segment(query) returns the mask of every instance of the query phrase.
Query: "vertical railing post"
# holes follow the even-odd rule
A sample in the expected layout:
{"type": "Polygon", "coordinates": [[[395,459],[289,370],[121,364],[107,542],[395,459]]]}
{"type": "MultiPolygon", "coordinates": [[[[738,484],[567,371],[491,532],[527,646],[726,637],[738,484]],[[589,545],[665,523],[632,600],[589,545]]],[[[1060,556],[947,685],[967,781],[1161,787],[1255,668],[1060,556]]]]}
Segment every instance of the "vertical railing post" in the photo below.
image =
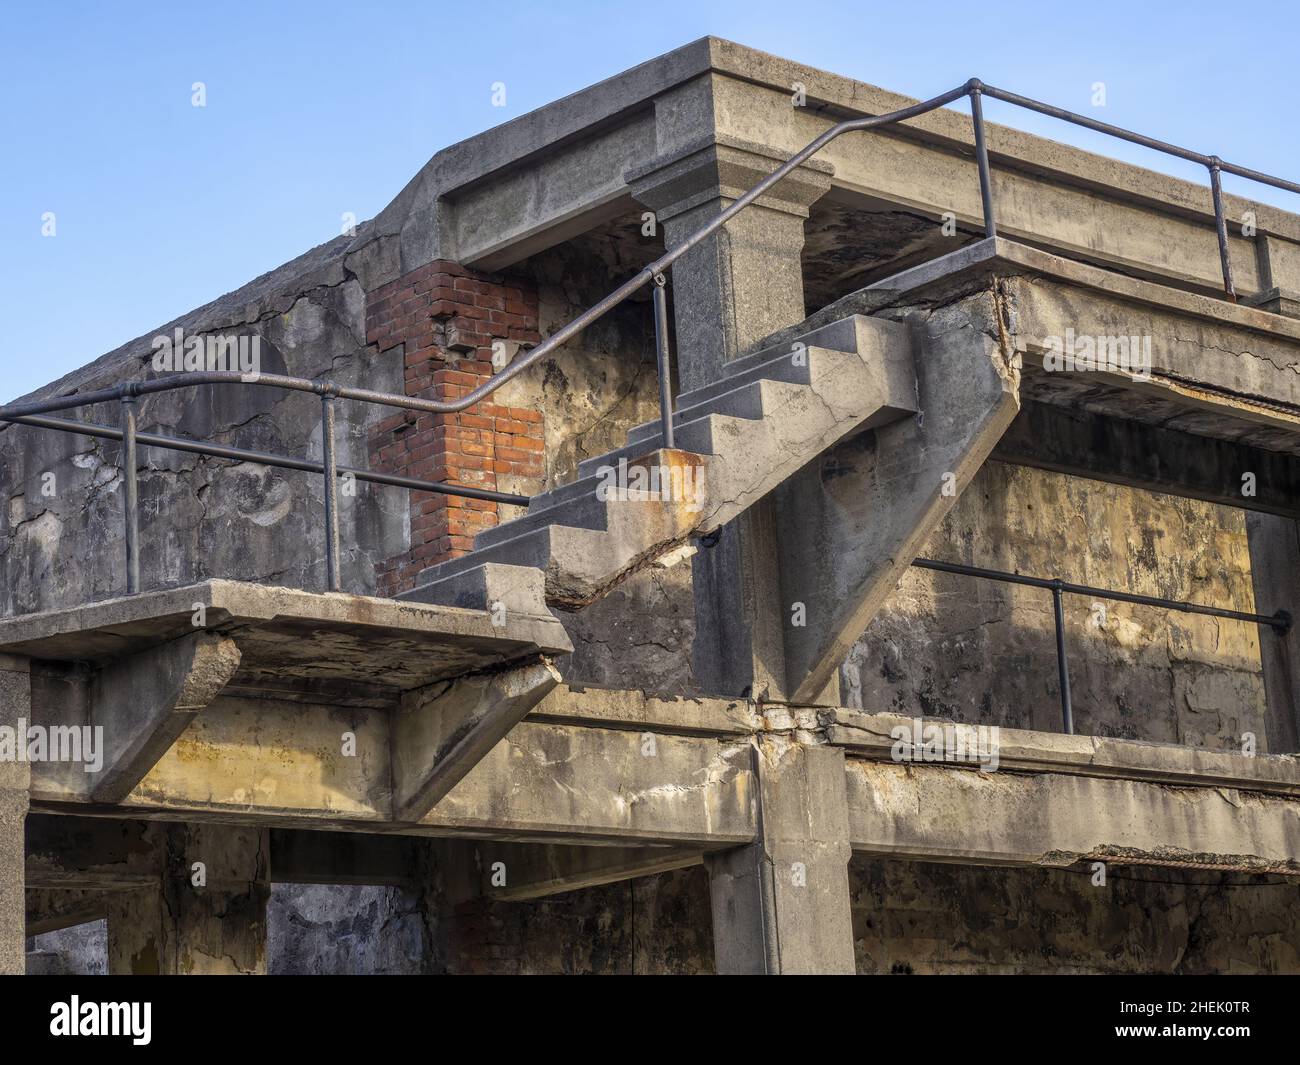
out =
{"type": "Polygon", "coordinates": [[[326,565],[326,585],[328,591],[341,591],[337,480],[337,464],[334,439],[335,425],[335,397],[330,390],[321,393],[322,407],[322,445],[324,488],[326,565]]]}
{"type": "Polygon", "coordinates": [[[1055,580],[1052,587],[1058,669],[1063,726],[1063,731],[1067,734],[1073,734],[1074,730],[1070,684],[1064,634],[1063,599],[1062,581],[1055,580]]]}
{"type": "Polygon", "coordinates": [[[986,237],[991,238],[997,236],[993,196],[992,180],[987,150],[984,121],[982,111],[982,84],[973,78],[969,88],[969,93],[973,123],[976,154],[986,237]]]}
{"type": "Polygon", "coordinates": [[[126,589],[128,595],[138,594],[140,590],[139,534],[137,459],[137,429],[138,415],[136,397],[130,393],[120,396],[123,429],[122,444],[126,561],[127,566],[126,589]]]}
{"type": "Polygon", "coordinates": [[[671,449],[675,447],[671,390],[669,333],[665,276],[661,273],[655,276],[652,288],[657,366],[659,389],[660,415],[664,448],[671,449]]]}
{"type": "Polygon", "coordinates": [[[1227,230],[1222,191],[1220,162],[1217,157],[1211,157],[1209,168],[1224,289],[1229,299],[1236,301],[1236,296],[1230,261],[1227,230]]]}

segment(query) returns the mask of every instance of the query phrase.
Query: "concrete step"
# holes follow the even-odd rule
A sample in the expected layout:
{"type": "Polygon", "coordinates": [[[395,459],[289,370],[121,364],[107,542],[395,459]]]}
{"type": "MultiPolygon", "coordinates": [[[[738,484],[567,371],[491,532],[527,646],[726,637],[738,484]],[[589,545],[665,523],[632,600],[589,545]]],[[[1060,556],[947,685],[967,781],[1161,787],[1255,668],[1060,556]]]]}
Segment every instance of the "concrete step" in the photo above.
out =
{"type": "Polygon", "coordinates": [[[636,427],[622,448],[580,463],[578,480],[534,498],[525,516],[479,534],[472,553],[424,571],[409,598],[438,603],[486,602],[492,582],[511,589],[519,582],[515,567],[541,571],[547,602],[576,608],[594,600],[634,569],[676,549],[691,537],[714,532],[848,433],[908,416],[916,411],[916,386],[908,331],[897,323],[855,316],[800,338],[801,349],[787,344],[739,360],[719,382],[683,395],[675,426],[676,449],[663,449],[659,422],[636,427]],[[791,358],[796,349],[807,358],[791,358]]]}
{"type": "MultiPolygon", "coordinates": [[[[786,380],[791,383],[808,384],[809,368],[805,366],[793,367],[786,358],[773,364],[765,364],[744,377],[736,380],[732,388],[722,389],[712,387],[680,397],[674,415],[674,436],[679,428],[711,412],[736,417],[755,419],[763,417],[761,385],[765,382],[786,380]],[[776,376],[783,372],[788,373],[787,377],[776,376]]],[[[661,446],[663,424],[657,419],[632,428],[628,435],[628,443],[632,445],[661,446]]]]}

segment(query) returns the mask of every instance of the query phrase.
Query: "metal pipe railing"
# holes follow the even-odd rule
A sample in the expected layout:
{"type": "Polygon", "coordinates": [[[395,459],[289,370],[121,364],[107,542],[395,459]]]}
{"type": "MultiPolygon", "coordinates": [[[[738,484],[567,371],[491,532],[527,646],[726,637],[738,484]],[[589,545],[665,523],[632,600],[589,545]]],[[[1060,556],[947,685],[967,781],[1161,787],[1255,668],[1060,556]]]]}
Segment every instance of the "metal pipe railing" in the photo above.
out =
{"type": "Polygon", "coordinates": [[[331,394],[324,392],[321,396],[322,410],[321,424],[322,440],[323,494],[326,533],[325,537],[327,586],[330,591],[339,591],[341,587],[340,564],[340,546],[337,483],[338,479],[334,437],[335,429],[335,397],[331,394]]]}
{"type": "MultiPolygon", "coordinates": [[[[111,388],[0,407],[0,420],[98,436],[109,436],[104,427],[43,417],[56,412],[115,400],[122,404],[124,430],[111,438],[123,439],[125,455],[128,591],[139,591],[139,556],[136,445],[141,442],[217,456],[239,457],[287,468],[319,470],[325,478],[327,586],[339,588],[337,478],[333,434],[335,399],[346,399],[432,414],[449,414],[467,410],[547,356],[649,284],[653,284],[653,311],[664,446],[674,446],[665,274],[679,258],[713,234],[824,147],[846,133],[882,128],[924,115],[965,96],[970,100],[974,144],[986,238],[997,236],[994,190],[981,100],[987,96],[1208,167],[1225,294],[1235,301],[1220,174],[1225,172],[1300,194],[1299,184],[1236,165],[990,86],[973,77],[962,85],[925,101],[886,114],[845,120],[824,131],[723,210],[599,302],[480,385],[455,400],[428,400],[282,375],[210,370],[145,381],[126,382],[111,388]],[[280,456],[261,456],[207,443],[184,447],[175,439],[137,433],[137,398],[193,386],[247,384],[316,393],[322,398],[323,463],[319,466],[280,456]]],[[[518,502],[522,497],[423,482],[391,475],[366,475],[367,480],[482,499],[518,502]]]]}
{"type": "Polygon", "coordinates": [[[1072,583],[1053,578],[1044,578],[918,557],[911,563],[912,567],[1050,590],[1053,596],[1053,608],[1063,730],[1067,734],[1074,734],[1073,710],[1064,629],[1063,595],[1073,594],[1114,601],[1124,602],[1269,626],[1280,634],[1285,634],[1292,626],[1292,615],[1281,609],[1271,616],[1152,596],[1072,583]]]}

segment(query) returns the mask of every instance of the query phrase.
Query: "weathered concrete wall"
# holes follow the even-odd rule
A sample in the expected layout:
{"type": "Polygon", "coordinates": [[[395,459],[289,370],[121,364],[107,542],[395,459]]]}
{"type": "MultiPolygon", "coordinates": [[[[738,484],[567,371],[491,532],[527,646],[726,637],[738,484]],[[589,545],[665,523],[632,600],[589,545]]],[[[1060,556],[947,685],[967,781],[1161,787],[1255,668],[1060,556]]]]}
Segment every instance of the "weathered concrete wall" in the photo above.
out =
{"type": "Polygon", "coordinates": [[[34,950],[40,954],[28,956],[28,974],[71,975],[105,975],[107,971],[107,922],[101,919],[34,936],[34,950]]]}
{"type": "Polygon", "coordinates": [[[1175,873],[1163,869],[1111,867],[1105,886],[1093,886],[1091,871],[1041,870],[895,862],[856,856],[850,864],[858,973],[1182,973],[1300,973],[1300,932],[1294,920],[1300,884],[1204,872],[1175,873]]]}
{"type": "Polygon", "coordinates": [[[267,913],[267,950],[269,974],[380,975],[418,974],[427,971],[423,922],[414,893],[397,887],[277,884],[272,887],[267,913]]]}
{"type": "MultiPolygon", "coordinates": [[[[1243,511],[990,461],[981,471],[922,553],[927,557],[1248,611],[1254,609],[1243,511]]],[[[846,705],[1012,727],[1059,731],[1060,716],[1051,592],[913,568],[854,649],[841,671],[846,705]]],[[[1065,614],[1076,732],[1239,750],[1243,731],[1255,732],[1264,750],[1264,696],[1257,628],[1250,624],[1066,595],[1065,614]]]]}
{"type": "MultiPolygon", "coordinates": [[[[310,588],[323,587],[323,489],[319,476],[142,447],[140,479],[142,587],[179,586],[211,575],[310,588]]],[[[125,591],[125,565],[121,447],[114,442],[19,426],[0,429],[0,614],[23,613],[112,597],[125,591]]],[[[152,375],[152,339],[181,327],[187,336],[261,337],[260,370],[400,392],[402,368],[365,347],[363,285],[342,263],[342,237],[230,295],[142,337],[42,391],[51,394],[85,391],[152,375]]],[[[140,403],[141,431],[218,441],[242,448],[320,459],[320,401],[312,394],[223,385],[145,397],[140,403]]],[[[355,497],[340,497],[343,585],[354,592],[373,588],[375,562],[393,554],[405,540],[405,492],[359,485],[355,497]]],[[[339,464],[366,467],[368,427],[385,415],[382,408],[341,403],[337,443],[339,464]]],[[[121,422],[114,403],[70,415],[115,426],[121,422]]]]}
{"type": "MultiPolygon", "coordinates": [[[[1293,920],[1300,884],[1206,872],[1110,867],[1106,886],[1093,886],[1091,872],[980,867],[891,861],[858,855],[849,862],[856,967],[860,974],[988,973],[1300,973],[1300,933],[1293,920]]],[[[409,893],[393,888],[275,885],[268,912],[269,971],[278,974],[411,974],[429,971],[512,973],[703,974],[713,970],[708,884],[702,866],[531,902],[482,904],[460,914],[447,958],[421,957],[421,922],[409,893]]],[[[105,944],[102,921],[37,937],[38,948],[57,952],[59,972],[103,973],[105,944]]]]}
{"type": "Polygon", "coordinates": [[[703,867],[697,867],[527,902],[466,904],[459,909],[447,948],[446,971],[457,973],[554,974],[703,974],[714,970],[708,883],[703,867]]]}

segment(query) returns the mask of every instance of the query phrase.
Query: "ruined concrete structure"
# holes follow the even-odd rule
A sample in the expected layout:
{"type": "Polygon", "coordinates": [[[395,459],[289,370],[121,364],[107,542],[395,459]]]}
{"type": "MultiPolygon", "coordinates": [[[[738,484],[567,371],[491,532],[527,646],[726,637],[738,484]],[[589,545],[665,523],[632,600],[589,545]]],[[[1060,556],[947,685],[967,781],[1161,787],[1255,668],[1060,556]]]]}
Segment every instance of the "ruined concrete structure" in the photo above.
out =
{"type": "MultiPolygon", "coordinates": [[[[988,236],[971,114],[947,108],[834,139],[668,270],[674,439],[660,425],[653,281],[467,410],[400,409],[340,398],[332,438],[340,490],[327,494],[320,398],[252,383],[154,392],[135,399],[140,432],[308,459],[315,471],[164,448],[16,423],[0,431],[0,725],[102,730],[101,760],[0,760],[0,970],[93,966],[109,972],[1300,972],[1300,783],[1296,612],[1300,585],[1300,216],[1226,196],[1224,244],[1238,299],[1225,298],[1214,207],[1207,188],[994,125],[986,128],[998,233],[988,236]],[[1061,338],[1125,338],[1150,366],[1056,367],[1061,338]],[[976,577],[962,565],[1133,593],[1136,602],[976,577]],[[604,494],[610,471],[660,473],[686,492],[604,494]],[[140,591],[128,595],[123,512],[138,482],[140,591]],[[1060,601],[1075,734],[1064,734],[1053,603],[1060,601]],[[347,469],[471,487],[475,498],[371,482],[347,469]],[[326,591],[326,506],[338,516],[340,591],[326,591]],[[976,752],[942,751],[927,727],[955,723],[976,752]]],[[[32,402],[153,380],[156,334],[259,337],[262,372],[444,403],[468,395],[691,235],[836,121],[899,111],[914,100],[709,37],[438,153],[376,219],[48,386],[32,402]]],[[[119,403],[98,402],[64,416],[117,427],[119,403]]]]}

